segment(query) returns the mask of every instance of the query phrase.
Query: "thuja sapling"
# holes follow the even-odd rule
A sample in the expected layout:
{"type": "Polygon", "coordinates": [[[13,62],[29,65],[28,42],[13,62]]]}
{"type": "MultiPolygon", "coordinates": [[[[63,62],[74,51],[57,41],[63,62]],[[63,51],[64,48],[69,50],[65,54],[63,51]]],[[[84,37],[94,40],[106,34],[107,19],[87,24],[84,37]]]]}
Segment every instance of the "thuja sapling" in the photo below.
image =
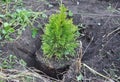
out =
{"type": "Polygon", "coordinates": [[[46,25],[44,30],[44,34],[42,36],[42,45],[43,55],[44,53],[45,57],[50,58],[57,58],[59,61],[59,59],[63,59],[75,56],[75,48],[77,48],[78,44],[76,39],[77,39],[79,35],[78,33],[78,29],[73,23],[72,19],[68,19],[67,16],[66,10],[67,10],[64,5],[61,5],[60,8],[60,13],[54,14],[51,15],[49,19],[49,23],[47,24],[46,25]]]}

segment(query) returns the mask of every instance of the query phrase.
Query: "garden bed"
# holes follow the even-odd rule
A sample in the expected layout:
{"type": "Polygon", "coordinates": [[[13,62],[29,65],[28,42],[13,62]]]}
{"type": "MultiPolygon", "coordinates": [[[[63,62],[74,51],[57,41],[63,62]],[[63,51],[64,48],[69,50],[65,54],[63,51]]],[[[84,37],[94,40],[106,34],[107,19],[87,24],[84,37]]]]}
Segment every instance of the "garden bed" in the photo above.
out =
{"type": "MultiPolygon", "coordinates": [[[[41,36],[46,23],[48,23],[48,18],[50,15],[59,11],[59,1],[55,0],[48,0],[44,1],[34,0],[23,0],[23,5],[24,5],[26,9],[31,9],[36,12],[43,12],[42,16],[44,17],[42,18],[37,18],[35,23],[34,24],[38,29],[38,22],[40,23],[41,27],[40,29],[39,27],[38,33],[34,39],[32,36],[31,30],[28,25],[24,31],[23,31],[21,37],[16,40],[12,42],[7,42],[1,41],[0,48],[1,52],[1,58],[5,58],[11,54],[16,55],[18,59],[22,59],[26,62],[28,67],[34,67],[39,70],[37,73],[40,77],[40,79],[45,79],[43,80],[39,80],[39,77],[35,76],[35,72],[32,72],[34,77],[38,78],[37,79],[36,82],[43,82],[47,81],[48,82],[52,82],[52,80],[57,82],[61,81],[66,82],[78,82],[79,79],[83,82],[106,82],[104,81],[113,82],[119,82],[120,80],[120,2],[117,0],[111,0],[107,1],[99,0],[75,0],[63,1],[63,3],[72,13],[69,14],[72,15],[68,18],[73,18],[73,20],[74,24],[80,28],[79,32],[80,34],[78,41],[82,41],[82,61],[80,61],[78,65],[76,62],[78,62],[78,58],[73,59],[71,64],[71,62],[69,62],[63,67],[54,69],[47,67],[44,63],[44,58],[42,61],[41,58],[42,50],[40,49],[42,44],[41,41],[41,36]],[[78,69],[80,70],[76,72],[77,68],[78,69]],[[79,65],[81,66],[79,69],[79,65]]],[[[28,73],[28,75],[32,75],[31,73],[28,73]]],[[[79,47],[77,51],[78,53],[79,51],[79,47]]],[[[2,63],[4,62],[0,62],[0,64],[2,63]]]]}

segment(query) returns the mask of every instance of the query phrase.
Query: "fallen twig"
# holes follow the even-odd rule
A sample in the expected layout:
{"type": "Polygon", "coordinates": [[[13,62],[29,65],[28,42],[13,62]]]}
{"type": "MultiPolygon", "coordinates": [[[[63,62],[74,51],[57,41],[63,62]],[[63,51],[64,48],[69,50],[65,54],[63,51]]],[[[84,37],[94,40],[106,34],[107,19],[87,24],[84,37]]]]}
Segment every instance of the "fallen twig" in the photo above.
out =
{"type": "Polygon", "coordinates": [[[92,72],[95,74],[96,74],[108,80],[110,81],[108,82],[114,82],[112,79],[96,71],[84,63],[81,64],[86,67],[92,72]]]}

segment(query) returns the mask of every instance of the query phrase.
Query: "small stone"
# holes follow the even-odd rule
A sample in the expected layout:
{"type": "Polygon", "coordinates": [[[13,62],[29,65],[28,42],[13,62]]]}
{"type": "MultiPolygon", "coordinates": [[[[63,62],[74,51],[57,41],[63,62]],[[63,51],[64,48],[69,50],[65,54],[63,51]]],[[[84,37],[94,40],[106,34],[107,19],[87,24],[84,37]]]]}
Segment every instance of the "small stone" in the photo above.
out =
{"type": "Polygon", "coordinates": [[[77,0],[77,5],[79,5],[79,2],[77,0]]]}
{"type": "Polygon", "coordinates": [[[102,23],[98,23],[99,27],[101,24],[102,23]]]}

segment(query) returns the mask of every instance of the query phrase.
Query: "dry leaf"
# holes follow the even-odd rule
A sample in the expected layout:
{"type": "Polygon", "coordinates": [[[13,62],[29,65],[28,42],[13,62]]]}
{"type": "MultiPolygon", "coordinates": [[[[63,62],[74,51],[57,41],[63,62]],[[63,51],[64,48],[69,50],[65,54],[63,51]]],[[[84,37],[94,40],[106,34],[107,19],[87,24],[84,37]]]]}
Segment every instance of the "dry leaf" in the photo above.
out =
{"type": "Polygon", "coordinates": [[[3,21],[2,23],[2,19],[0,19],[0,25],[2,25],[3,21]]]}

